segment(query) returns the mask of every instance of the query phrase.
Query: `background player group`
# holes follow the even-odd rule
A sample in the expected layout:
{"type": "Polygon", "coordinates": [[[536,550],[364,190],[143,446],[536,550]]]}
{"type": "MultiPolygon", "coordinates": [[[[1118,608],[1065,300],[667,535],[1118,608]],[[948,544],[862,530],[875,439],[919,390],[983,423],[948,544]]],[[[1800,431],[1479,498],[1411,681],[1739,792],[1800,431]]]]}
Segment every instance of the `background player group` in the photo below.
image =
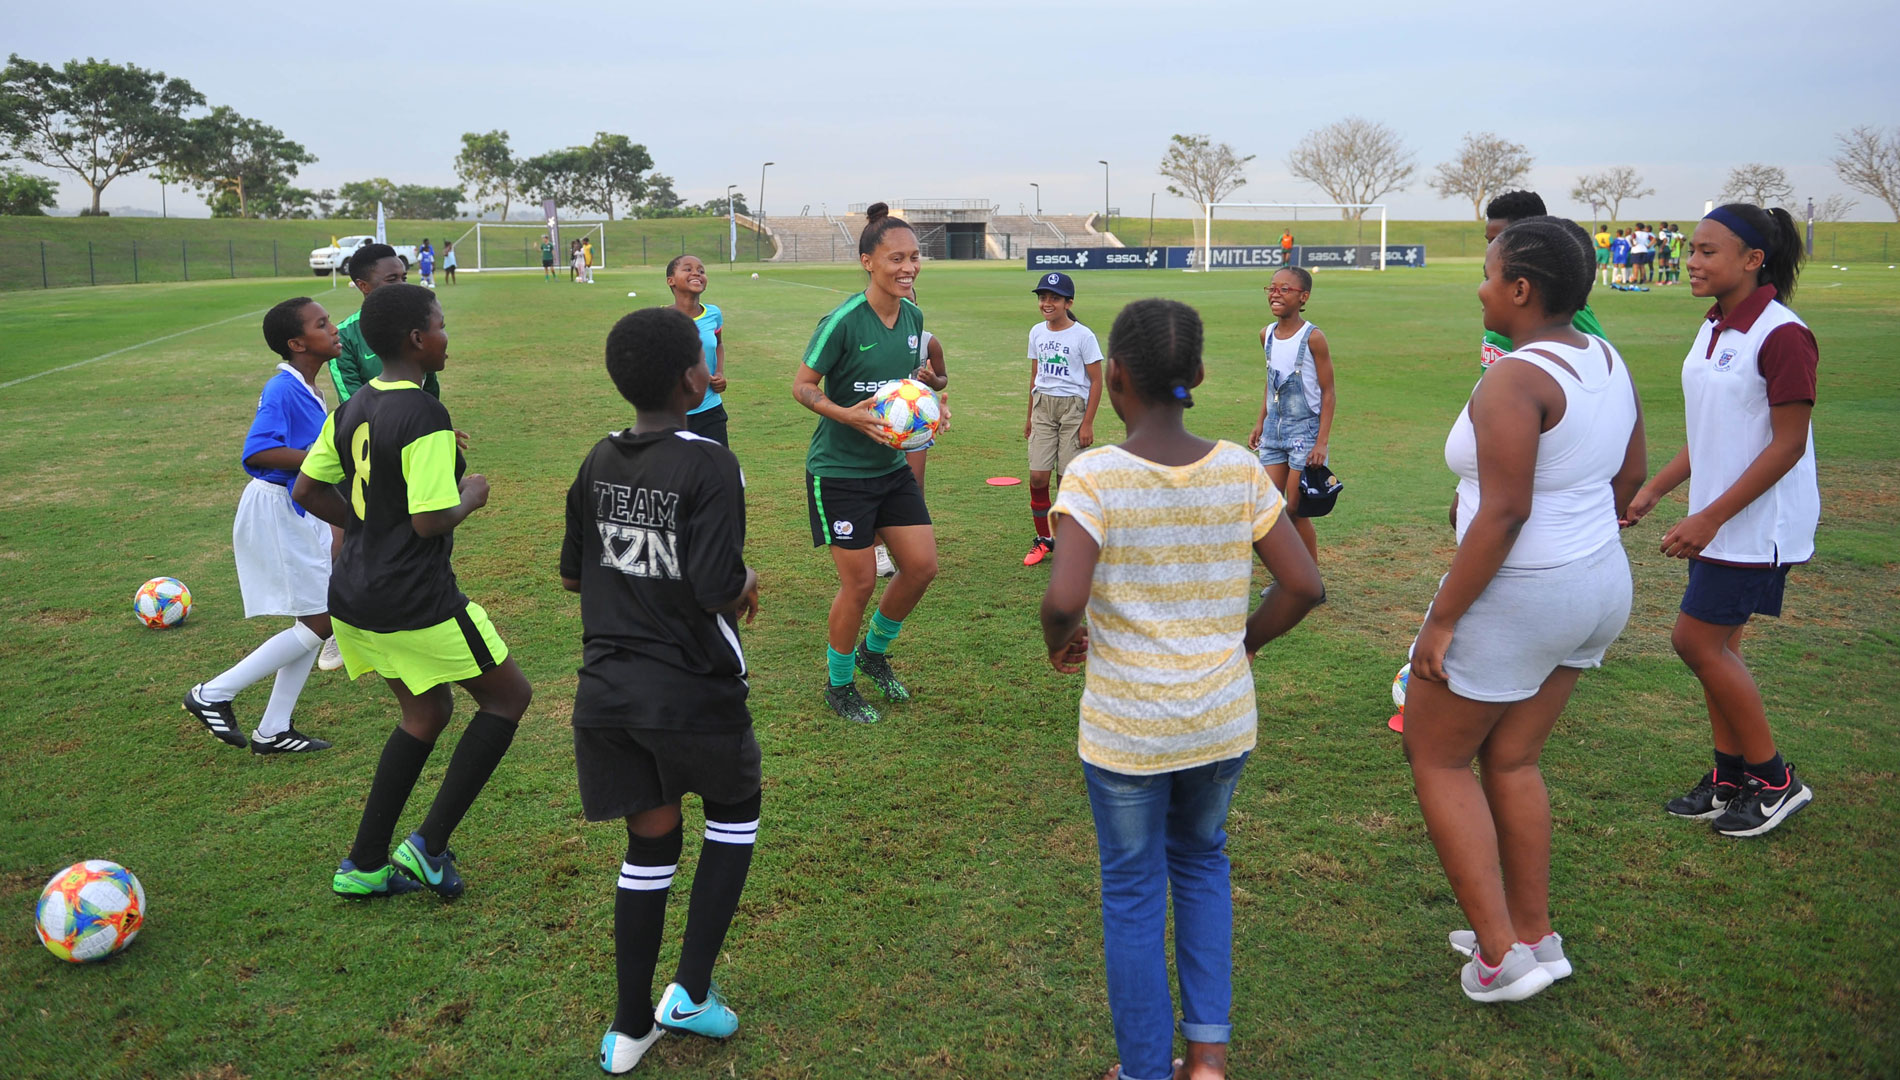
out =
{"type": "MultiPolygon", "coordinates": [[[[1573,972],[1547,911],[1551,816],[1537,758],[1582,669],[1598,666],[1631,610],[1631,580],[1619,535],[1687,481],[1690,512],[1660,540],[1690,571],[1672,641],[1708,700],[1715,765],[1665,810],[1737,838],[1770,832],[1814,797],[1780,754],[1738,643],[1752,615],[1778,615],[1789,568],[1811,558],[1820,505],[1810,424],[1819,357],[1813,336],[1791,309],[1800,245],[1788,215],[1738,203],[1714,209],[1688,239],[1691,290],[1714,301],[1683,364],[1688,445],[1647,481],[1643,415],[1628,370],[1587,307],[1598,243],[1527,192],[1491,204],[1481,299],[1484,373],[1445,444],[1459,547],[1414,643],[1405,745],[1427,829],[1472,928],[1451,933],[1465,994],[1478,1001],[1520,1001],[1573,972]]],[[[1232,915],[1223,823],[1258,726],[1250,663],[1324,598],[1311,525],[1288,512],[1303,495],[1295,470],[1324,460],[1335,407],[1330,349],[1303,315],[1313,280],[1289,268],[1268,284],[1267,393],[1248,451],[1189,433],[1183,419],[1204,373],[1199,315],[1172,300],[1137,301],[1117,315],[1105,355],[1073,316],[1074,282],[1059,273],[1039,278],[1029,421],[1035,564],[1061,546],[1040,615],[1052,667],[1086,674],[1077,744],[1098,835],[1110,1004],[1124,1079],[1221,1076],[1230,1028],[1232,915]],[[1122,444],[1086,449],[1103,392],[1128,431],[1122,444]],[[1172,895],[1181,1011],[1171,1002],[1163,940],[1172,895]],[[1252,555],[1275,581],[1248,615],[1252,555]],[[1189,1057],[1171,1059],[1177,1020],[1189,1057]]],[[[266,753],[322,748],[290,725],[290,711],[329,630],[351,675],[382,674],[402,712],[373,777],[355,842],[332,880],[340,896],[463,891],[448,840],[506,751],[532,692],[485,612],[459,592],[450,563],[453,529],[488,498],[437,395],[449,337],[439,304],[372,247],[351,271],[363,294],[357,356],[320,304],[297,297],[266,314],[265,341],[280,358],[242,452],[248,485],[232,531],[247,614],[298,620],[228,671],[191,689],[184,706],[222,740],[266,753]],[[396,822],[453,707],[452,682],[478,706],[421,825],[391,852],[396,822]],[[238,691],[274,672],[272,700],[248,741],[230,705],[238,691]],[[326,418],[316,377],[327,362],[343,404],[326,418]]],[[[589,820],[623,819],[629,835],[614,904],[619,1003],[599,1053],[603,1070],[627,1072],[667,1028],[725,1038],[739,1022],[710,979],[747,874],[760,819],[760,752],[753,736],[738,623],[758,611],[758,577],[744,562],[743,477],[725,441],[723,330],[699,260],[683,256],[666,269],[675,304],[627,315],[607,337],[607,372],[639,419],[593,448],[569,491],[560,583],[581,595],[583,664],[572,717],[583,808],[589,820]],[[678,971],[656,1004],[651,987],[687,792],[701,796],[707,822],[678,971]]],[[[891,703],[909,699],[887,654],[938,569],[921,467],[884,443],[869,399],[882,382],[914,375],[944,386],[914,295],[921,259],[914,231],[875,205],[860,241],[868,287],[822,319],[793,381],[793,398],[820,416],[806,458],[813,545],[827,549],[840,582],[828,622],[826,702],[848,720],[879,720],[852,677],[863,670],[891,703]],[[876,577],[873,540],[885,543],[897,570],[859,640],[876,577]]]]}

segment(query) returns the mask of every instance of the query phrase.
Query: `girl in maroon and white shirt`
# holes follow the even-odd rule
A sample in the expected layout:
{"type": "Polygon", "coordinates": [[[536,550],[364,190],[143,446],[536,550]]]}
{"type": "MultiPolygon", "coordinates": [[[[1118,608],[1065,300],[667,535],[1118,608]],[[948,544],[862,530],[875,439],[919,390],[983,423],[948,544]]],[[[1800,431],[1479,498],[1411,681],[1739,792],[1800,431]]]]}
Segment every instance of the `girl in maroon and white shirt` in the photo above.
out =
{"type": "Polygon", "coordinates": [[[1812,558],[1820,504],[1810,416],[1816,398],[1818,351],[1812,332],[1785,304],[1793,293],[1803,250],[1795,224],[1787,211],[1734,202],[1712,210],[1696,227],[1687,264],[1693,295],[1714,299],[1682,368],[1688,445],[1637,493],[1624,524],[1632,525],[1685,480],[1690,482],[1689,515],[1664,534],[1662,553],[1690,560],[1688,582],[1671,642],[1703,686],[1712,723],[1715,765],[1690,791],[1665,805],[1677,817],[1712,820],[1714,831],[1737,838],[1769,833],[1814,797],[1777,750],[1758,688],[1738,649],[1743,631],[1752,615],[1779,616],[1788,569],[1812,558]]]}

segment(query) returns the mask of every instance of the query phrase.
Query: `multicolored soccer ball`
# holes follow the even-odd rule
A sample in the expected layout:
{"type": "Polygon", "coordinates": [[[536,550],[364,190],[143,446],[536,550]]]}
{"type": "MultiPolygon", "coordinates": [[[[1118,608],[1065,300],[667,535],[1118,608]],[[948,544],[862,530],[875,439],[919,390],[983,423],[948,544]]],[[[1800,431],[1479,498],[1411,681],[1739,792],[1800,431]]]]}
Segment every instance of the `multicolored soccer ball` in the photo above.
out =
{"type": "Polygon", "coordinates": [[[883,422],[886,429],[885,442],[892,447],[906,451],[920,450],[931,445],[943,424],[943,412],[940,400],[930,388],[918,380],[904,379],[884,384],[873,397],[873,411],[883,422]]]}
{"type": "Polygon", "coordinates": [[[135,594],[134,609],[136,617],[149,628],[164,629],[181,624],[189,614],[192,602],[190,590],[176,578],[160,577],[145,582],[135,594]]]}
{"type": "Polygon", "coordinates": [[[1394,703],[1402,714],[1404,709],[1407,689],[1409,682],[1410,664],[1408,663],[1401,667],[1393,680],[1391,692],[1394,703]]]}
{"type": "Polygon", "coordinates": [[[36,930],[41,943],[59,959],[77,963],[100,961],[127,947],[141,929],[146,909],[145,895],[141,884],[129,870],[108,860],[87,860],[65,868],[52,877],[43,890],[36,907],[36,930]]]}

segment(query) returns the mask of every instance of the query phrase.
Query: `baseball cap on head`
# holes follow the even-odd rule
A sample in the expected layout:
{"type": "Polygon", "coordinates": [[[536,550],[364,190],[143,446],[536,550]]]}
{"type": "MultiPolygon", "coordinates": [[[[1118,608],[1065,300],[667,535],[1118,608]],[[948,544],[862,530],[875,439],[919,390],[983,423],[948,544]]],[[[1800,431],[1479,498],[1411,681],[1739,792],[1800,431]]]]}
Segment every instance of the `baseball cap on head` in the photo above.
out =
{"type": "Polygon", "coordinates": [[[1037,293],[1047,292],[1070,299],[1076,297],[1073,281],[1068,275],[1058,272],[1049,272],[1039,277],[1033,291],[1037,293]]]}

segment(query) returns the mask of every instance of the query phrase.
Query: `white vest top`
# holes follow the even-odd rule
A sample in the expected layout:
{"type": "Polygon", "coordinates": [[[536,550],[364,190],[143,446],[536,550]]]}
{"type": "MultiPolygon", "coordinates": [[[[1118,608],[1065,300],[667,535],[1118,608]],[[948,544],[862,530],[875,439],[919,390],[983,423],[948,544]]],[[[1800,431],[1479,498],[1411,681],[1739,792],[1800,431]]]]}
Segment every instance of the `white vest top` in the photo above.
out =
{"type": "MultiPolygon", "coordinates": [[[[1628,369],[1615,350],[1600,338],[1593,338],[1581,349],[1543,340],[1506,355],[1535,365],[1553,378],[1567,397],[1563,419],[1539,437],[1530,513],[1502,566],[1525,569],[1561,566],[1591,554],[1618,537],[1619,529],[1611,481],[1622,467],[1637,417],[1636,399],[1628,369]],[[1545,351],[1571,365],[1575,375],[1532,350],[1545,351]]],[[[1461,543],[1481,504],[1475,431],[1468,406],[1461,412],[1446,442],[1446,463],[1459,478],[1456,531],[1461,543]]]]}
{"type": "MultiPolygon", "coordinates": [[[[1773,440],[1766,380],[1759,370],[1758,351],[1773,331],[1788,324],[1807,325],[1778,300],[1770,302],[1747,331],[1728,328],[1712,341],[1717,323],[1705,319],[1681,369],[1691,470],[1689,500],[1691,513],[1699,513],[1727,491],[1773,440]]],[[[1802,458],[1771,488],[1722,526],[1700,556],[1717,562],[1770,566],[1805,562],[1812,558],[1821,506],[1811,423],[1802,458]]]]}

